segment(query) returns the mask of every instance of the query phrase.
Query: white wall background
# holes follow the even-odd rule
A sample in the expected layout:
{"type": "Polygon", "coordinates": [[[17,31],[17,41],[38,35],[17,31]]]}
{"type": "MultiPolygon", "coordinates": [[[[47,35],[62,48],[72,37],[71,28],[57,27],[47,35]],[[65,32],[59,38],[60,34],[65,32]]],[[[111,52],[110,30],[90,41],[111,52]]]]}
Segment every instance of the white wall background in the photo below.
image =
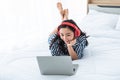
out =
{"type": "Polygon", "coordinates": [[[0,0],[0,52],[7,51],[8,51],[17,47],[18,48],[19,48],[27,46],[34,44],[37,44],[37,42],[45,40],[47,40],[49,33],[61,22],[61,18],[58,11],[56,7],[56,3],[59,1],[63,3],[63,8],[68,8],[69,10],[69,18],[71,18],[77,21],[81,21],[81,19],[85,16],[86,10],[86,4],[87,0],[0,0]]]}

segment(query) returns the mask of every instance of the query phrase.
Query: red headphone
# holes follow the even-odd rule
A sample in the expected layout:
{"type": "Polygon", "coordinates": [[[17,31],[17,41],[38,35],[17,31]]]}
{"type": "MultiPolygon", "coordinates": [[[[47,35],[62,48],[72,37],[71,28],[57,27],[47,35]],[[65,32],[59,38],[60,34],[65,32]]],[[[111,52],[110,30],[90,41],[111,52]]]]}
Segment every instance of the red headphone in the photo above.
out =
{"type": "MultiPolygon", "coordinates": [[[[69,26],[75,29],[75,34],[74,32],[75,36],[76,37],[77,37],[81,35],[81,31],[80,30],[77,26],[69,22],[62,22],[60,26],[65,25],[69,26]]],[[[58,35],[60,35],[59,28],[58,26],[58,35]]]]}

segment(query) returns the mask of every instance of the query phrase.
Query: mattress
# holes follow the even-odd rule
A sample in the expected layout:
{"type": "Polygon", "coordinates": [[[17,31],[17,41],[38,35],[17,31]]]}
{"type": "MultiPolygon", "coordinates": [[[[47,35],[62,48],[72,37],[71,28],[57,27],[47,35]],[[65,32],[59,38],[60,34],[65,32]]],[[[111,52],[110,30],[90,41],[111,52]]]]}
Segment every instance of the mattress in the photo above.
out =
{"type": "Polygon", "coordinates": [[[82,22],[78,22],[79,27],[89,35],[88,39],[89,45],[85,48],[83,52],[84,54],[83,58],[78,60],[74,60],[73,63],[75,63],[79,64],[79,67],[76,74],[72,76],[60,75],[41,75],[39,68],[37,63],[36,56],[51,56],[48,45],[47,38],[45,38],[43,42],[36,42],[36,44],[29,47],[18,48],[14,48],[14,51],[9,52],[11,53],[3,52],[1,53],[0,60],[0,80],[120,80],[120,36],[120,15],[116,14],[112,14],[104,13],[93,10],[83,19],[83,21],[82,22]]]}

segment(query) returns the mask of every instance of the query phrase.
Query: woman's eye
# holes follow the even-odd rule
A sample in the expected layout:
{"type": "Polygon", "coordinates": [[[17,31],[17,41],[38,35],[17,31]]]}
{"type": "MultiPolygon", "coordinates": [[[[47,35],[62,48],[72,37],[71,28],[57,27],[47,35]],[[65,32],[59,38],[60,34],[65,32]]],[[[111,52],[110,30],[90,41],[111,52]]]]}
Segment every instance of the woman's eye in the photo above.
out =
{"type": "Polygon", "coordinates": [[[62,33],[61,36],[64,36],[62,33]]]}
{"type": "Polygon", "coordinates": [[[71,35],[66,35],[69,36],[71,35]]]}

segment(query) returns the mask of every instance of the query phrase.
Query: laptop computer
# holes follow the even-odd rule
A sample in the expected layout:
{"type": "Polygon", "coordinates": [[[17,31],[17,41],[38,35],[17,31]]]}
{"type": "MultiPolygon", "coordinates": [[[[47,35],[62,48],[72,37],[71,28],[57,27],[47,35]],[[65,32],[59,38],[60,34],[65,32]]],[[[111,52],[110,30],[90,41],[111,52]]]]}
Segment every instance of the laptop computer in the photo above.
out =
{"type": "Polygon", "coordinates": [[[41,74],[46,75],[74,75],[75,74],[77,70],[79,65],[77,64],[72,64],[72,60],[70,56],[37,56],[37,60],[38,64],[41,74]]]}

